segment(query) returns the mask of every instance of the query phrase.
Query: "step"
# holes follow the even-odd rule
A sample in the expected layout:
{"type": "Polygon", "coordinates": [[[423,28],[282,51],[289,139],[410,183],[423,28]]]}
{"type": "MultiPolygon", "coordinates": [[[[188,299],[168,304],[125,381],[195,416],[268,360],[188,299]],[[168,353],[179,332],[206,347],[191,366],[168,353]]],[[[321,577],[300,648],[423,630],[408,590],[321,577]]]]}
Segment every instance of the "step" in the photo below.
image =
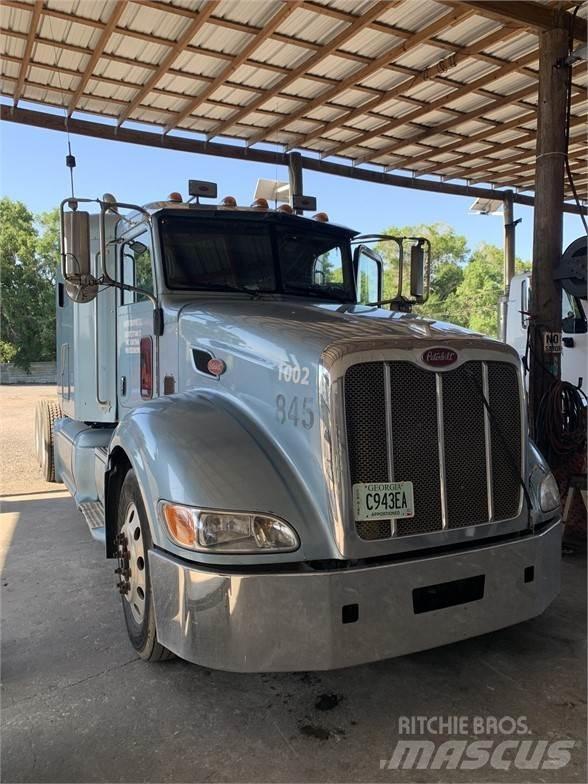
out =
{"type": "Polygon", "coordinates": [[[104,510],[102,502],[97,501],[91,502],[83,502],[79,504],[79,509],[84,517],[89,528],[93,538],[103,543],[105,542],[105,529],[104,510]]]}

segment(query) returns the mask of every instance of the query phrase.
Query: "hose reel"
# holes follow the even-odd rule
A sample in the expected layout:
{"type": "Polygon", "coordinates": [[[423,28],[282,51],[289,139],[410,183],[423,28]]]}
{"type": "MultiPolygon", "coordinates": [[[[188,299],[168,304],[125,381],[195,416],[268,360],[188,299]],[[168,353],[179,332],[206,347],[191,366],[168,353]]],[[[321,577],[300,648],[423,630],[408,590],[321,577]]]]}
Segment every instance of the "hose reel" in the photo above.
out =
{"type": "Polygon", "coordinates": [[[572,296],[582,299],[588,299],[587,262],[587,236],[581,236],[575,240],[567,247],[554,271],[554,279],[559,280],[563,289],[572,296]]]}

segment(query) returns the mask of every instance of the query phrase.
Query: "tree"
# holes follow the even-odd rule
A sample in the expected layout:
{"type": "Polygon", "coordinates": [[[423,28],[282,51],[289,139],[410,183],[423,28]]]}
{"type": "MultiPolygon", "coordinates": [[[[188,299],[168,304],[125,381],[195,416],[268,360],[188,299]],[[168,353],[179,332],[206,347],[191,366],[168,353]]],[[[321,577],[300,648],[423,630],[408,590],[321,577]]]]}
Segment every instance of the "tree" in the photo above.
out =
{"type": "MultiPolygon", "coordinates": [[[[463,280],[455,292],[456,303],[466,325],[473,330],[495,337],[497,336],[498,316],[497,307],[498,301],[504,290],[504,255],[502,249],[487,243],[482,243],[477,246],[464,270],[463,280]]],[[[516,260],[515,269],[517,273],[529,269],[530,265],[520,260],[516,260]]]]}
{"type": "MultiPolygon", "coordinates": [[[[437,320],[448,321],[493,336],[497,335],[497,306],[499,298],[503,291],[503,252],[501,248],[482,242],[471,254],[467,246],[467,239],[446,224],[436,223],[429,226],[425,225],[389,228],[386,233],[398,236],[423,236],[431,241],[431,288],[428,300],[414,309],[417,314],[437,320]]],[[[398,255],[396,243],[382,242],[376,247],[384,259],[384,275],[383,298],[387,299],[395,296],[398,271],[398,255]]],[[[529,263],[516,260],[516,272],[529,269],[529,263]]],[[[405,268],[405,282],[408,271],[408,264],[405,268]]]]}
{"type": "MultiPolygon", "coordinates": [[[[400,227],[390,227],[385,233],[397,236],[427,237],[431,244],[431,295],[428,301],[416,309],[419,314],[442,320],[451,320],[451,294],[461,282],[463,275],[463,266],[467,258],[468,250],[466,237],[457,233],[452,227],[442,222],[429,225],[420,225],[400,227]]],[[[393,242],[380,242],[377,247],[384,260],[384,274],[383,299],[393,298],[396,294],[398,275],[398,246],[393,242]]],[[[404,284],[407,282],[409,259],[405,257],[404,284]]],[[[404,295],[408,294],[406,285],[403,285],[404,295]]]]}
{"type": "Polygon", "coordinates": [[[31,362],[55,359],[55,308],[54,295],[55,271],[59,256],[57,210],[41,215],[37,220],[24,204],[5,197],[0,200],[0,276],[2,287],[2,297],[0,307],[0,347],[2,361],[12,361],[21,368],[28,370],[31,362]]]}

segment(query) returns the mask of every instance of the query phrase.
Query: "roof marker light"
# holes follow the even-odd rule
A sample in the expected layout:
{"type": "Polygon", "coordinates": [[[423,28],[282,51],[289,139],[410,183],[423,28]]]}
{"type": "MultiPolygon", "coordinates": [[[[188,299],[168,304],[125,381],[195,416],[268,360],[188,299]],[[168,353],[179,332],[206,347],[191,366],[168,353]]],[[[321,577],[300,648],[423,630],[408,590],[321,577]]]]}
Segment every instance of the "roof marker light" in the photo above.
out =
{"type": "Polygon", "coordinates": [[[329,218],[327,213],[325,212],[317,212],[313,217],[314,220],[321,222],[329,222],[329,218]]]}
{"type": "Polygon", "coordinates": [[[228,195],[230,196],[225,196],[221,201],[219,205],[219,206],[224,207],[232,208],[237,207],[237,203],[235,197],[228,195]]]}
{"type": "Polygon", "coordinates": [[[277,209],[277,211],[282,212],[287,214],[291,214],[294,212],[293,211],[292,207],[288,204],[281,204],[277,209]]]}
{"type": "Polygon", "coordinates": [[[168,201],[181,203],[183,200],[181,193],[177,192],[171,192],[168,197],[168,201]]]}
{"type": "Polygon", "coordinates": [[[264,198],[257,198],[252,202],[251,207],[251,208],[255,209],[266,210],[268,209],[268,203],[266,199],[264,198]]]}

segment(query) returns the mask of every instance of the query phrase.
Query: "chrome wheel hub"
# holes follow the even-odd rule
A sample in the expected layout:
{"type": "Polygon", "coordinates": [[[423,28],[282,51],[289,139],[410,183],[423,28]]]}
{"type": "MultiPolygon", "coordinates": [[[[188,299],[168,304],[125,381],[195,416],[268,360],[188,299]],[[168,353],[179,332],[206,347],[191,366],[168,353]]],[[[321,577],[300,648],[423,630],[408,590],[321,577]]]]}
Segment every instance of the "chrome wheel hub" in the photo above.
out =
{"type": "Polygon", "coordinates": [[[117,546],[118,567],[115,571],[119,576],[118,589],[129,604],[133,618],[138,624],[142,623],[145,613],[146,586],[145,563],[145,550],[137,507],[132,502],[127,509],[123,526],[116,540],[117,546]]]}

